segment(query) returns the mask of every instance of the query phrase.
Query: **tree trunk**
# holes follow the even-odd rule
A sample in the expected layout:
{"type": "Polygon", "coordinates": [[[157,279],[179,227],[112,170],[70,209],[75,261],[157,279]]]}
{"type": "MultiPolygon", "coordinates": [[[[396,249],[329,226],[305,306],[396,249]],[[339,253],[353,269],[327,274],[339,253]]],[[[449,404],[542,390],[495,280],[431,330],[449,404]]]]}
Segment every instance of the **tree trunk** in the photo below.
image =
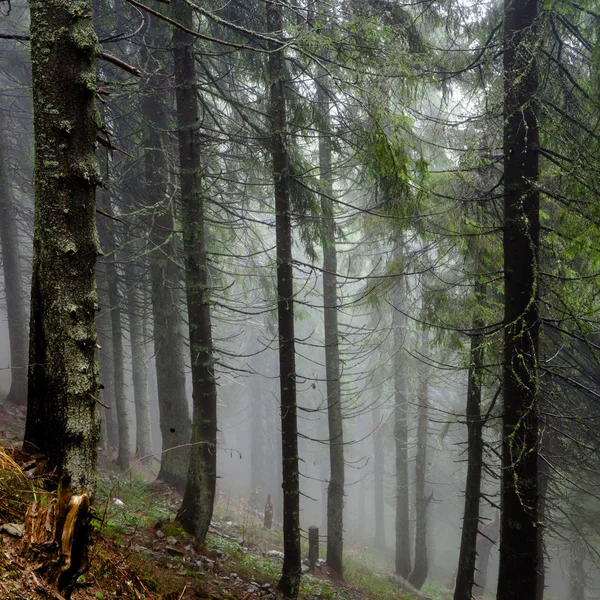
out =
{"type": "Polygon", "coordinates": [[[145,82],[141,103],[141,107],[145,130],[144,152],[146,194],[152,223],[149,239],[150,249],[148,256],[151,275],[151,297],[154,327],[154,348],[162,446],[161,466],[158,479],[175,486],[183,491],[189,468],[189,444],[191,437],[191,423],[185,385],[185,367],[180,300],[181,270],[177,259],[176,242],[173,235],[174,229],[173,209],[168,192],[168,180],[169,164],[163,136],[169,129],[169,120],[166,113],[169,99],[164,97],[164,90],[168,88],[168,73],[160,57],[149,54],[149,48],[167,48],[168,42],[164,26],[149,15],[143,57],[144,71],[150,75],[145,82]]]}
{"type": "MultiPolygon", "coordinates": [[[[188,314],[193,394],[193,415],[190,464],[183,500],[178,517],[185,529],[203,544],[209,529],[213,511],[217,472],[217,390],[214,372],[213,346],[209,297],[208,265],[206,253],[206,238],[204,218],[204,192],[202,188],[200,134],[198,126],[200,120],[196,86],[194,38],[177,27],[173,36],[179,149],[181,194],[183,208],[182,223],[186,270],[186,291],[188,314]]],[[[176,19],[191,29],[194,25],[192,9],[184,0],[176,0],[174,6],[176,19]]]]}
{"type": "Polygon", "coordinates": [[[585,545],[583,539],[579,539],[572,545],[571,552],[569,569],[570,587],[570,600],[585,600],[586,575],[585,568],[585,545]]]}
{"type": "MultiPolygon", "coordinates": [[[[251,387],[251,409],[250,430],[249,434],[251,446],[251,495],[253,508],[259,509],[264,506],[265,500],[265,441],[263,432],[264,422],[264,414],[260,388],[255,382],[251,387]]],[[[260,376],[254,375],[255,380],[260,376]]]]}
{"type": "MultiPolygon", "coordinates": [[[[473,593],[473,587],[477,554],[477,537],[479,525],[479,514],[483,460],[483,442],[482,431],[483,425],[481,413],[481,391],[482,383],[484,350],[483,346],[484,336],[479,331],[482,325],[480,319],[475,319],[474,324],[475,333],[471,337],[470,359],[469,364],[467,397],[466,420],[468,434],[467,445],[467,471],[463,525],[456,583],[454,593],[454,600],[471,600],[473,593]]],[[[475,287],[474,301],[478,304],[482,304],[485,296],[485,286],[478,283],[475,287]]],[[[480,595],[477,589],[475,595],[480,595]]]]}
{"type": "MultiPolygon", "coordinates": [[[[379,429],[374,431],[373,439],[374,479],[374,514],[375,520],[374,547],[381,549],[385,549],[386,545],[385,540],[385,501],[384,488],[385,458],[383,448],[383,444],[381,431],[379,429]]],[[[380,412],[377,408],[372,411],[373,427],[378,427],[380,424],[380,412]]]]}
{"type": "Polygon", "coordinates": [[[74,528],[65,541],[64,525],[58,524],[54,541],[70,542],[70,565],[60,556],[54,573],[59,591],[68,597],[75,581],[85,567],[90,528],[88,506],[96,484],[96,460],[100,428],[98,414],[99,373],[96,358],[96,333],[95,318],[98,305],[95,277],[95,263],[99,251],[96,232],[95,191],[100,179],[95,153],[99,116],[95,105],[96,59],[97,42],[91,18],[92,8],[90,0],[30,0],[30,5],[35,147],[35,210],[29,360],[28,407],[24,448],[31,451],[42,451],[48,458],[48,470],[69,494],[79,498],[77,514],[72,514],[74,528]]]}
{"type": "MultiPolygon", "coordinates": [[[[292,242],[289,177],[289,159],[287,150],[284,61],[282,43],[273,41],[269,45],[271,51],[268,58],[270,93],[271,145],[275,199],[278,309],[278,320],[282,446],[284,563],[278,588],[285,596],[294,598],[298,596],[301,573],[300,520],[296,384],[293,271],[292,264],[292,242]]],[[[267,30],[278,37],[283,34],[283,8],[278,0],[267,0],[267,30]]]]}
{"type": "Polygon", "coordinates": [[[10,167],[7,152],[7,132],[3,115],[0,115],[0,216],[0,244],[5,288],[11,363],[11,386],[5,401],[12,404],[24,406],[27,402],[27,384],[28,340],[27,319],[24,302],[23,282],[21,272],[17,222],[12,185],[10,178],[10,167]]]}
{"type": "Polygon", "coordinates": [[[499,524],[497,513],[495,519],[484,527],[478,536],[476,548],[477,557],[474,581],[474,592],[479,597],[484,595],[486,587],[488,566],[491,551],[498,539],[499,531],[499,524]]]}
{"type": "MultiPolygon", "coordinates": [[[[394,407],[395,466],[396,476],[396,505],[395,524],[396,544],[395,567],[396,572],[400,577],[407,579],[411,571],[411,559],[410,542],[408,458],[408,433],[407,418],[408,406],[406,388],[406,353],[404,347],[406,332],[406,318],[404,314],[406,287],[405,279],[400,276],[393,290],[393,314],[392,325],[393,329],[394,357],[393,361],[395,394],[394,407]]],[[[401,240],[393,258],[399,261],[402,259],[401,240]]]]}
{"type": "MultiPolygon", "coordinates": [[[[422,587],[428,575],[427,528],[427,511],[430,498],[425,495],[426,483],[427,457],[426,458],[428,430],[428,369],[426,364],[421,362],[419,375],[417,445],[415,464],[415,516],[416,520],[415,529],[415,555],[413,568],[408,578],[409,582],[418,589],[422,587]]],[[[425,329],[422,333],[422,344],[421,355],[426,356],[428,335],[425,329]]]]}
{"type": "MultiPolygon", "coordinates": [[[[113,374],[114,394],[118,431],[118,449],[117,464],[123,473],[130,467],[130,431],[127,413],[127,404],[124,375],[124,361],[122,315],[121,309],[122,297],[119,288],[119,275],[116,262],[117,258],[117,243],[113,223],[98,221],[98,231],[101,247],[107,256],[103,260],[106,277],[109,304],[108,308],[111,314],[111,334],[113,365],[113,374]]],[[[98,203],[101,210],[108,214],[112,214],[112,206],[105,192],[99,192],[98,197],[98,203]]]]}
{"type": "MultiPolygon", "coordinates": [[[[545,589],[545,576],[546,572],[545,553],[545,542],[546,504],[546,497],[550,476],[547,465],[540,456],[538,462],[538,525],[537,540],[538,564],[536,600],[543,600],[545,589]]],[[[544,436],[542,442],[542,453],[547,447],[548,436],[544,436]]]]}
{"type": "Polygon", "coordinates": [[[539,226],[539,193],[536,188],[539,177],[539,157],[537,151],[539,136],[536,114],[538,81],[535,55],[538,0],[525,0],[519,3],[505,0],[504,21],[504,292],[505,297],[503,382],[504,402],[501,503],[502,508],[500,546],[500,561],[497,600],[536,600],[538,560],[538,424],[539,418],[537,360],[539,335],[539,318],[537,300],[539,226]]]}
{"type": "Polygon", "coordinates": [[[100,310],[97,317],[98,341],[100,348],[98,352],[100,368],[100,377],[101,387],[100,398],[104,406],[101,410],[102,427],[105,431],[106,442],[115,448],[118,448],[118,434],[115,411],[114,382],[114,366],[112,344],[110,303],[108,299],[108,286],[106,276],[106,264],[99,260],[96,266],[97,282],[100,310]]]}
{"type": "Polygon", "coordinates": [[[152,443],[149,394],[148,385],[148,373],[146,345],[142,312],[143,300],[143,295],[138,288],[140,284],[141,273],[135,259],[131,259],[125,268],[128,288],[127,297],[127,309],[129,320],[129,325],[131,348],[132,380],[133,384],[136,421],[136,437],[135,454],[139,457],[148,456],[152,451],[152,443]]]}
{"type": "Polygon", "coordinates": [[[323,291],[325,354],[329,438],[330,475],[327,499],[327,565],[342,578],[343,574],[343,519],[345,468],[344,455],[343,420],[341,396],[337,283],[337,256],[334,219],[331,132],[329,120],[329,78],[323,71],[317,83],[317,98],[322,121],[322,132],[319,138],[319,171],[322,192],[321,203],[323,218],[322,236],[323,258],[323,291]]]}

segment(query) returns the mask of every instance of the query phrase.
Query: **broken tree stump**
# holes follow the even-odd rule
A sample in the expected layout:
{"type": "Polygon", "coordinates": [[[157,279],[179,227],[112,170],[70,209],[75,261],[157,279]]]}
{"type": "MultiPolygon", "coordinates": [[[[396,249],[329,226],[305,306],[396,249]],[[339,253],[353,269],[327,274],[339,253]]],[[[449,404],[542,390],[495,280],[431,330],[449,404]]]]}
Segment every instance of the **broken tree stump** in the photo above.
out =
{"type": "Polygon", "coordinates": [[[65,476],[60,482],[57,495],[48,502],[35,501],[28,508],[25,519],[23,547],[24,552],[33,552],[36,558],[44,560],[44,570],[51,585],[56,587],[65,599],[70,598],[77,578],[88,569],[88,547],[92,528],[91,523],[90,500],[86,490],[79,494],[72,494],[70,487],[70,479],[65,476]]]}
{"type": "Polygon", "coordinates": [[[273,505],[271,501],[271,497],[272,496],[268,495],[267,500],[265,507],[264,518],[264,527],[267,529],[271,529],[272,525],[273,515],[273,505]]]}
{"type": "Polygon", "coordinates": [[[314,526],[310,526],[308,530],[308,538],[309,546],[308,557],[310,570],[314,571],[317,562],[319,558],[319,531],[318,527],[314,526]]]}

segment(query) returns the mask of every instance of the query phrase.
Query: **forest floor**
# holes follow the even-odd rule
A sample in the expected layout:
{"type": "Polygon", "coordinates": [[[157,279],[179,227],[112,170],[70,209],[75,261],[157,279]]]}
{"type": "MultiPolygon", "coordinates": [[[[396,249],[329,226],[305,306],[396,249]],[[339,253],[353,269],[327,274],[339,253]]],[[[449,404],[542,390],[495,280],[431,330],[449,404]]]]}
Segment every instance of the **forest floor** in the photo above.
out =
{"type": "MultiPolygon", "coordinates": [[[[205,598],[212,600],[281,600],[276,587],[282,564],[282,533],[277,530],[266,530],[262,525],[260,514],[242,502],[222,497],[217,504],[206,546],[201,548],[194,539],[182,530],[174,519],[182,497],[167,485],[152,483],[149,468],[136,465],[125,475],[119,474],[111,461],[101,456],[99,485],[95,502],[96,519],[88,571],[79,578],[73,600],[107,600],[115,597],[130,600],[184,600],[205,598]]],[[[0,404],[0,443],[5,449],[0,455],[0,600],[55,600],[60,597],[46,585],[34,564],[24,556],[19,528],[27,505],[33,497],[33,483],[26,473],[19,472],[11,457],[19,463],[21,455],[16,448],[24,430],[24,412],[11,408],[9,414],[0,404]],[[5,527],[8,522],[17,527],[5,527]]],[[[364,548],[355,548],[346,553],[345,582],[332,575],[322,559],[314,572],[303,574],[300,600],[408,600],[414,597],[402,592],[388,580],[384,563],[364,548]]],[[[448,600],[452,595],[429,582],[422,591],[433,600],[448,600]]],[[[307,548],[303,544],[303,554],[307,556],[307,548]]]]}

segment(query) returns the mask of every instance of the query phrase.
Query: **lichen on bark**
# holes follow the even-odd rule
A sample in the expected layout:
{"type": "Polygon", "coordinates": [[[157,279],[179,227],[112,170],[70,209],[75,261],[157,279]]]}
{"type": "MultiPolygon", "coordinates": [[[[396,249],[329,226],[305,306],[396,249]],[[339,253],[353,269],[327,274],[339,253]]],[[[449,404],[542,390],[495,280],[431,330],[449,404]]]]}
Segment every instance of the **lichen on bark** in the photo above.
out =
{"type": "Polygon", "coordinates": [[[95,191],[100,175],[94,156],[99,120],[93,91],[84,83],[96,79],[96,39],[91,18],[91,2],[86,0],[30,0],[31,28],[31,53],[34,111],[35,151],[35,212],[30,335],[28,410],[24,447],[47,454],[49,466],[58,476],[69,475],[73,493],[94,489],[97,447],[100,431],[97,404],[99,389],[98,369],[95,357],[97,296],[95,285],[95,262],[99,251],[95,223],[95,191]]]}

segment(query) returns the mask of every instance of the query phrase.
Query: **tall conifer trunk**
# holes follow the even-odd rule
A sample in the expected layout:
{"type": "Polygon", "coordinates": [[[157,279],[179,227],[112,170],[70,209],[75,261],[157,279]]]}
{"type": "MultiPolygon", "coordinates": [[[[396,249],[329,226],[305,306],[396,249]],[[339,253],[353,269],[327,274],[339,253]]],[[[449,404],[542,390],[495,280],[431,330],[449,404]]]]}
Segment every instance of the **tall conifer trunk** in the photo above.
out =
{"type": "Polygon", "coordinates": [[[536,60],[536,21],[538,14],[538,0],[505,0],[504,17],[504,302],[504,346],[503,379],[504,405],[502,463],[500,559],[497,600],[536,600],[538,558],[538,433],[539,411],[537,360],[539,340],[539,317],[537,300],[539,227],[539,194],[537,187],[539,176],[539,158],[537,149],[539,138],[536,110],[538,83],[536,60]]]}
{"type": "MultiPolygon", "coordinates": [[[[402,275],[396,283],[393,292],[393,309],[394,379],[394,422],[395,456],[396,490],[395,525],[395,569],[396,573],[407,580],[411,571],[411,563],[409,507],[408,448],[408,426],[407,422],[408,406],[406,387],[406,360],[407,354],[404,349],[406,330],[405,304],[406,288],[406,283],[402,275]]],[[[402,259],[402,250],[400,246],[394,253],[394,257],[399,263],[402,259]]],[[[397,243],[401,246],[403,242],[401,240],[397,243]]]]}
{"type": "Polygon", "coordinates": [[[173,206],[169,197],[168,182],[169,163],[164,138],[170,126],[165,91],[168,87],[166,61],[161,60],[166,53],[155,55],[150,52],[167,47],[168,40],[164,25],[149,15],[149,24],[145,37],[147,48],[143,53],[144,71],[149,74],[145,82],[141,100],[141,110],[144,121],[144,142],[145,190],[151,228],[149,237],[150,247],[148,258],[150,265],[156,375],[162,444],[161,466],[158,478],[183,490],[189,467],[189,444],[191,437],[191,423],[185,385],[185,367],[181,309],[180,304],[181,270],[178,263],[174,230],[173,206]]]}
{"type": "Polygon", "coordinates": [[[28,330],[21,270],[17,223],[13,191],[10,175],[7,147],[7,133],[4,117],[0,115],[0,242],[6,301],[10,350],[11,386],[5,401],[14,404],[24,406],[27,400],[28,330]]]}
{"type": "MultiPolygon", "coordinates": [[[[478,332],[482,325],[481,321],[476,319],[473,325],[476,332],[472,335],[471,340],[467,395],[466,418],[468,435],[467,442],[467,475],[465,489],[465,503],[458,569],[454,594],[454,600],[471,600],[473,593],[478,596],[482,590],[473,590],[477,552],[477,537],[479,526],[479,512],[481,493],[481,484],[483,461],[483,447],[481,405],[481,393],[483,370],[483,347],[484,335],[478,332]]],[[[481,304],[485,295],[485,287],[481,284],[475,284],[475,301],[481,304]]]]}
{"type": "MultiPolygon", "coordinates": [[[[209,300],[208,269],[206,250],[206,241],[200,138],[200,117],[195,69],[194,38],[177,27],[173,36],[175,73],[182,209],[182,224],[186,271],[186,291],[188,314],[193,394],[193,415],[189,470],[182,505],[177,516],[187,531],[194,535],[200,543],[204,543],[212,517],[217,475],[217,390],[214,372],[213,346],[209,300]]],[[[194,27],[192,9],[184,0],[175,0],[174,12],[178,21],[189,28],[194,27]]]]}
{"type": "Polygon", "coordinates": [[[427,446],[428,436],[429,380],[428,366],[423,362],[427,351],[428,337],[427,330],[422,330],[421,351],[422,356],[419,371],[419,379],[417,399],[418,403],[417,443],[415,463],[415,549],[414,564],[408,579],[410,583],[418,589],[422,587],[428,575],[427,520],[427,509],[432,496],[426,497],[427,446]]]}
{"type": "MultiPolygon", "coordinates": [[[[119,274],[117,268],[117,242],[114,229],[114,222],[98,221],[98,230],[101,246],[107,257],[102,260],[106,276],[108,307],[101,307],[110,311],[111,339],[113,366],[113,386],[114,407],[116,414],[118,433],[118,447],[117,464],[122,471],[128,470],[130,462],[130,431],[127,413],[127,404],[124,373],[124,360],[122,314],[122,296],[119,287],[119,274]]],[[[98,193],[98,204],[103,212],[111,215],[113,211],[106,190],[98,193]]]]}
{"type": "MultiPolygon", "coordinates": [[[[136,260],[130,260],[125,267],[128,288],[127,295],[127,312],[129,320],[129,325],[131,348],[131,362],[136,422],[136,431],[135,454],[139,457],[148,456],[152,451],[152,442],[149,393],[148,386],[148,372],[146,342],[144,333],[143,296],[139,289],[140,284],[146,284],[136,260]]],[[[134,244],[135,249],[140,249],[139,244],[134,244]]]]}
{"type": "Polygon", "coordinates": [[[69,479],[72,493],[95,489],[97,447],[100,430],[98,412],[99,373],[95,355],[96,335],[95,317],[98,305],[95,277],[96,258],[99,252],[96,229],[95,193],[100,177],[95,152],[99,118],[95,103],[96,61],[97,42],[91,17],[92,9],[90,0],[30,0],[35,150],[35,208],[29,362],[28,409],[24,447],[47,454],[49,471],[69,479]]]}
{"type": "Polygon", "coordinates": [[[322,72],[317,83],[317,96],[322,122],[322,132],[319,138],[319,168],[322,194],[321,201],[323,217],[322,245],[323,249],[323,290],[326,379],[329,439],[330,476],[327,498],[327,564],[338,576],[343,576],[343,515],[345,474],[343,422],[340,373],[337,280],[337,256],[333,200],[333,184],[329,90],[329,79],[326,73],[322,72]]]}
{"type": "MultiPolygon", "coordinates": [[[[285,73],[282,43],[274,41],[269,44],[271,51],[268,58],[270,92],[271,146],[275,199],[278,311],[278,322],[282,443],[284,564],[278,588],[285,596],[294,598],[298,596],[301,573],[298,436],[297,421],[293,273],[292,260],[292,242],[289,173],[289,161],[286,130],[287,126],[285,99],[285,73]]],[[[267,0],[267,30],[278,39],[283,36],[283,6],[279,0],[267,0]]]]}
{"type": "MultiPolygon", "coordinates": [[[[112,326],[111,322],[110,303],[108,299],[108,285],[106,279],[106,265],[101,261],[97,261],[96,276],[100,309],[96,321],[98,333],[98,343],[100,347],[97,354],[99,359],[101,388],[100,397],[103,406],[100,410],[103,433],[103,443],[118,448],[118,435],[116,419],[114,392],[114,366],[111,335],[112,326]]],[[[104,448],[108,451],[108,447],[104,448]]]]}

